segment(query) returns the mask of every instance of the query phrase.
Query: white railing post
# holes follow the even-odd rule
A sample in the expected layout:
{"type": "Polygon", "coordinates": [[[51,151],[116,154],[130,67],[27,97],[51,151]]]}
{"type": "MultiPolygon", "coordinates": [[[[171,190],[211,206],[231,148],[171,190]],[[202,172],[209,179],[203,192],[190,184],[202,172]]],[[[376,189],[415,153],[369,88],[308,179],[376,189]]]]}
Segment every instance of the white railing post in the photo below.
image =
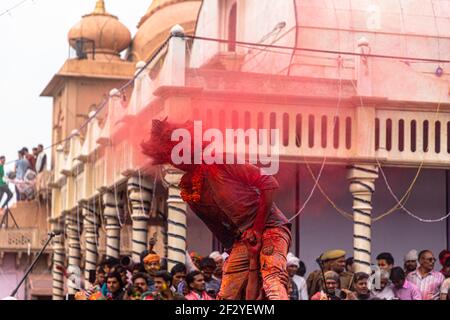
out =
{"type": "Polygon", "coordinates": [[[184,36],[184,29],[179,25],[175,25],[171,30],[171,37],[168,44],[168,51],[163,68],[161,74],[160,85],[171,86],[184,86],[185,84],[186,53],[186,44],[184,36]]]}

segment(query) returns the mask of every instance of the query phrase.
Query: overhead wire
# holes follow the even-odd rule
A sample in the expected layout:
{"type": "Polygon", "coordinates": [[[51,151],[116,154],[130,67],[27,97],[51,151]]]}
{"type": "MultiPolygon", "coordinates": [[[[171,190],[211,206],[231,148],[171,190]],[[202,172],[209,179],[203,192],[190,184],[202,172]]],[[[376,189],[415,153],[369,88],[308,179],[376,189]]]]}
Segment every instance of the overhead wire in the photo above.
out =
{"type": "Polygon", "coordinates": [[[450,63],[450,60],[442,59],[426,58],[418,57],[398,56],[392,55],[372,54],[374,53],[366,54],[356,52],[333,50],[318,49],[312,48],[295,47],[278,45],[269,44],[265,44],[255,43],[243,41],[234,41],[217,38],[204,37],[200,36],[184,35],[184,37],[195,40],[213,41],[221,43],[234,43],[237,45],[242,45],[267,48],[287,50],[303,51],[307,52],[324,53],[349,56],[357,56],[371,58],[380,58],[398,60],[416,61],[429,62],[446,63],[450,63]]]}
{"type": "Polygon", "coordinates": [[[12,11],[18,8],[27,2],[31,1],[32,2],[34,3],[34,0],[23,0],[8,9],[0,13],[0,17],[7,14],[11,14],[12,11]]]}

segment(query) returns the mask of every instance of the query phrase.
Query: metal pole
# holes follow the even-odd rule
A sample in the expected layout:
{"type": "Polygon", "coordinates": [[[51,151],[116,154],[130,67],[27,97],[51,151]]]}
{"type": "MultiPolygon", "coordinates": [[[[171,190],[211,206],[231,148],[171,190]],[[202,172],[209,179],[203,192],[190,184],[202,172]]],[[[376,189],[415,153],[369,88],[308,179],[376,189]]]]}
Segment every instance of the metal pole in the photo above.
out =
{"type": "MultiPolygon", "coordinates": [[[[300,169],[299,164],[296,164],[295,185],[295,212],[298,212],[300,209],[300,169]]],[[[296,256],[300,258],[300,215],[298,215],[295,219],[295,246],[296,256]]]]}
{"type": "MultiPolygon", "coordinates": [[[[446,205],[446,215],[449,211],[450,213],[450,189],[449,191],[450,183],[450,170],[445,170],[446,180],[446,205]]],[[[450,218],[447,218],[446,222],[446,230],[447,246],[447,250],[450,250],[450,218]]]]}
{"type": "Polygon", "coordinates": [[[12,292],[10,296],[13,297],[14,297],[21,286],[25,280],[31,272],[34,267],[45,250],[48,245],[52,239],[52,238],[56,236],[56,234],[54,233],[48,233],[49,237],[47,241],[28,269],[23,277],[17,286],[12,292]]]}

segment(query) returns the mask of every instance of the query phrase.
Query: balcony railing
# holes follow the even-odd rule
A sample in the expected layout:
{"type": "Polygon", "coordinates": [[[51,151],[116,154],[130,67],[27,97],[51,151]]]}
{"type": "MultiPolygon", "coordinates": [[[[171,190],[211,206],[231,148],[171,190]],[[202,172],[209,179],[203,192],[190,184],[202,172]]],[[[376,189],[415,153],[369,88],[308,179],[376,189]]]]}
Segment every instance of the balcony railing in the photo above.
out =
{"type": "MultiPolygon", "coordinates": [[[[40,230],[36,228],[23,228],[19,229],[0,229],[0,251],[9,252],[13,252],[20,251],[24,252],[31,251],[33,252],[41,250],[43,246],[48,238],[47,231],[45,230],[40,230]]],[[[48,246],[47,251],[49,251],[52,249],[48,246]]]]}

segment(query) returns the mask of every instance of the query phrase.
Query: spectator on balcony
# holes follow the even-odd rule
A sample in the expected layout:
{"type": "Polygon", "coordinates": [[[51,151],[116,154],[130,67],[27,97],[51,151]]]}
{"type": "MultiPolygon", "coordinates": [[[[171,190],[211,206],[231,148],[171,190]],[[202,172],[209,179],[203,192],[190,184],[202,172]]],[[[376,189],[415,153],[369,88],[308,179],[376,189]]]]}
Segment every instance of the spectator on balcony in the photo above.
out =
{"type": "Polygon", "coordinates": [[[35,154],[30,154],[28,148],[24,147],[22,150],[24,157],[28,162],[29,164],[29,169],[36,172],[36,159],[34,155],[35,154]]]}
{"type": "MultiPolygon", "coordinates": [[[[30,168],[30,166],[29,161],[25,158],[23,150],[18,151],[18,160],[16,160],[15,165],[14,171],[15,175],[10,177],[10,179],[14,179],[18,181],[23,181],[26,173],[30,168]]],[[[15,185],[17,202],[22,200],[21,192],[20,194],[19,190],[16,183],[15,185]]]]}
{"type": "Polygon", "coordinates": [[[12,198],[13,197],[13,193],[11,192],[7,183],[4,179],[4,167],[6,160],[5,156],[0,156],[0,205],[3,197],[4,192],[7,196],[4,204],[0,207],[3,209],[7,206],[9,202],[12,198]]]}
{"type": "Polygon", "coordinates": [[[41,173],[47,169],[47,156],[45,152],[42,144],[39,144],[37,148],[36,168],[36,170],[38,174],[41,173]]]}
{"type": "Polygon", "coordinates": [[[27,201],[29,201],[34,199],[36,194],[36,180],[37,176],[35,172],[30,169],[28,169],[23,179],[24,180],[15,179],[11,181],[11,182],[15,184],[16,188],[16,192],[18,192],[21,201],[29,200],[27,201]]]}
{"type": "Polygon", "coordinates": [[[32,150],[32,154],[35,160],[35,167],[34,167],[36,170],[36,174],[37,172],[36,165],[37,161],[38,153],[39,155],[38,147],[33,147],[32,150]]]}

